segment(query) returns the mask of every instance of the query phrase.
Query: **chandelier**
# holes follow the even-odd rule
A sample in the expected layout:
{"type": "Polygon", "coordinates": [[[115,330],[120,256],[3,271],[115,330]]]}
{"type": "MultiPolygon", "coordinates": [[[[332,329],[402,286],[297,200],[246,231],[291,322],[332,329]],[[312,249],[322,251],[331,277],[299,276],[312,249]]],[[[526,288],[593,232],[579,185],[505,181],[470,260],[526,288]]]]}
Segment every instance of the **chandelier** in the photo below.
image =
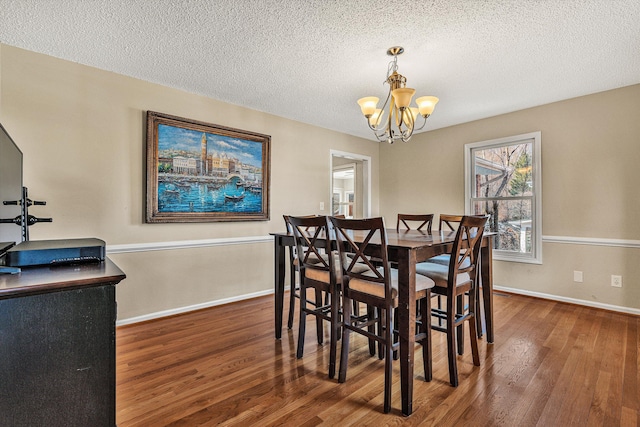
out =
{"type": "Polygon", "coordinates": [[[385,141],[391,144],[398,140],[408,142],[415,131],[424,128],[427,119],[432,113],[439,98],[432,96],[424,96],[416,99],[416,107],[410,107],[412,98],[415,93],[415,89],[406,87],[406,78],[397,72],[397,57],[404,52],[404,47],[396,46],[387,49],[387,55],[393,56],[393,60],[389,63],[385,83],[389,84],[389,92],[382,108],[377,108],[379,98],[373,96],[362,98],[357,101],[361,108],[362,113],[367,120],[369,127],[374,133],[379,142],[385,141]],[[421,116],[423,121],[421,127],[416,127],[417,122],[421,116]],[[388,106],[388,117],[383,121],[383,116],[388,106]]]}

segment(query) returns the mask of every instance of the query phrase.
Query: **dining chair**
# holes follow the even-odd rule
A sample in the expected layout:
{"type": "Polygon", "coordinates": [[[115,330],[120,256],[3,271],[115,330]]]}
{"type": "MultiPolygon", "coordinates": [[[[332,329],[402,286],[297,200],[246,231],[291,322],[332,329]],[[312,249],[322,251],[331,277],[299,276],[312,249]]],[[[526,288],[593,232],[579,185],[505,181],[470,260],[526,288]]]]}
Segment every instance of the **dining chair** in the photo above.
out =
{"type": "MultiPolygon", "coordinates": [[[[468,321],[473,362],[476,367],[480,365],[478,349],[478,337],[476,324],[478,291],[477,286],[479,253],[485,227],[488,217],[470,216],[463,216],[457,231],[448,265],[424,262],[416,265],[416,274],[432,279],[435,283],[432,293],[446,297],[446,309],[434,308],[431,311],[433,317],[444,320],[445,326],[431,325],[432,329],[447,333],[447,349],[448,353],[450,382],[455,388],[458,384],[458,378],[456,356],[456,329],[462,330],[463,323],[468,321]],[[465,296],[469,299],[466,305],[460,302],[465,296]]],[[[463,339],[462,335],[458,335],[458,340],[463,339]]]]}
{"type": "MultiPolygon", "coordinates": [[[[426,226],[425,232],[429,234],[432,232],[432,225],[434,214],[406,214],[398,213],[397,216],[396,231],[399,232],[402,225],[404,230],[412,230],[412,226],[416,227],[417,226],[416,231],[422,231],[426,226]]],[[[391,262],[391,267],[397,267],[397,263],[391,262]]],[[[397,350],[394,354],[394,358],[397,359],[397,350]]],[[[395,320],[397,321],[397,316],[395,320]]],[[[418,309],[419,312],[419,306],[418,309]]]]}
{"type": "MultiPolygon", "coordinates": [[[[448,232],[457,230],[464,215],[443,214],[439,214],[439,226],[438,228],[440,232],[448,232]]],[[[450,258],[450,253],[446,253],[430,258],[425,262],[438,263],[436,264],[448,265],[450,258]]],[[[462,328],[459,328],[458,350],[459,354],[463,354],[464,349],[462,328]]],[[[442,297],[434,293],[432,294],[437,297],[437,305],[438,309],[442,309],[442,297]]],[[[439,326],[442,326],[442,319],[438,319],[439,326]]],[[[460,305],[463,299],[459,299],[460,305]]]]}
{"type": "Polygon", "coordinates": [[[420,223],[417,228],[418,231],[421,231],[426,225],[426,232],[431,233],[433,219],[434,215],[432,214],[404,214],[398,213],[397,218],[396,231],[400,231],[401,223],[405,228],[407,230],[411,230],[411,225],[415,225],[415,223],[420,223]]]}
{"type": "Polygon", "coordinates": [[[329,378],[335,377],[337,339],[340,327],[339,316],[339,298],[334,266],[334,261],[331,255],[330,244],[327,240],[327,220],[325,216],[309,217],[297,217],[289,216],[288,221],[292,228],[296,246],[300,281],[299,286],[299,297],[300,301],[298,335],[296,358],[302,358],[304,351],[304,343],[306,328],[306,315],[310,314],[316,317],[318,333],[318,343],[322,345],[323,339],[322,321],[328,321],[330,325],[330,341],[329,378]],[[315,301],[308,301],[308,290],[313,290],[315,301]]]}
{"type": "MultiPolygon", "coordinates": [[[[439,219],[439,231],[456,231],[464,215],[444,214],[440,214],[439,219]]],[[[425,262],[435,263],[449,266],[450,254],[443,254],[430,258],[425,262]]],[[[464,350],[463,329],[458,327],[458,354],[463,354],[464,350]]],[[[478,315],[476,318],[476,323],[479,337],[481,336],[482,326],[481,314],[478,306],[478,315]]],[[[437,295],[437,302],[438,308],[442,308],[441,296],[437,295]]],[[[463,299],[459,299],[460,305],[463,299]]]]}
{"type": "MultiPolygon", "coordinates": [[[[349,344],[350,333],[355,332],[382,344],[385,363],[384,412],[389,413],[391,406],[391,396],[393,351],[398,347],[393,338],[394,333],[393,310],[398,306],[398,285],[397,270],[391,268],[388,260],[386,231],[383,218],[355,219],[342,219],[331,217],[329,219],[333,225],[339,256],[340,269],[338,277],[342,287],[342,303],[343,319],[341,355],[338,382],[345,382],[348,368],[349,344]],[[351,308],[353,301],[365,303],[369,307],[374,307],[379,315],[362,319],[352,319],[351,308]],[[382,263],[378,268],[368,256],[380,259],[382,263]],[[363,233],[363,239],[354,239],[354,233],[363,233]],[[380,242],[372,245],[371,241],[380,242]]],[[[428,315],[419,325],[416,341],[422,345],[425,381],[430,381],[432,376],[431,357],[431,334],[428,315]]],[[[416,276],[416,300],[420,301],[422,313],[430,313],[430,290],[435,284],[432,280],[424,276],[416,276]]]]}
{"type": "MultiPolygon", "coordinates": [[[[290,330],[293,326],[295,307],[295,300],[299,298],[299,285],[300,281],[299,276],[299,264],[296,245],[295,244],[289,248],[290,295],[289,298],[289,309],[287,326],[290,330]]],[[[288,220],[289,216],[287,215],[283,215],[287,232],[293,235],[293,230],[291,225],[288,220]]],[[[315,215],[306,215],[305,217],[315,217],[315,215]]]]}
{"type": "MultiPolygon", "coordinates": [[[[457,230],[462,219],[464,215],[440,214],[439,219],[439,231],[443,232],[447,231],[448,232],[457,230]]],[[[440,264],[448,265],[450,256],[450,254],[443,254],[429,259],[427,262],[439,263],[440,264]]]]}
{"type": "MultiPolygon", "coordinates": [[[[299,298],[299,276],[299,272],[297,254],[296,255],[297,250],[294,244],[289,251],[290,260],[289,261],[290,269],[289,267],[290,275],[290,286],[289,309],[287,326],[290,330],[293,326],[295,307],[295,300],[299,298]]],[[[287,232],[293,234],[291,226],[288,222],[288,215],[283,215],[287,232]]],[[[315,217],[318,215],[305,215],[304,217],[315,217]]],[[[338,215],[338,217],[344,217],[344,215],[338,215]]]]}
{"type": "Polygon", "coordinates": [[[444,231],[444,226],[450,231],[455,231],[457,230],[462,219],[464,215],[440,214],[439,217],[439,230],[444,231]]]}

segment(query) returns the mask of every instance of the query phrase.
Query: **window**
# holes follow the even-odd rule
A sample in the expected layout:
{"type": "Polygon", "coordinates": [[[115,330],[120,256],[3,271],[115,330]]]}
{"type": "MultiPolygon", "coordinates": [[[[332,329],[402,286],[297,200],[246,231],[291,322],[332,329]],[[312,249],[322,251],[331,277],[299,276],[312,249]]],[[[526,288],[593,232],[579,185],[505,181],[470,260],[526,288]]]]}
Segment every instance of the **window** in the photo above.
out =
{"type": "Polygon", "coordinates": [[[499,260],[538,263],[542,263],[541,248],[542,225],[541,220],[541,132],[467,144],[465,146],[465,210],[467,214],[480,215],[489,214],[488,229],[498,233],[494,241],[494,258],[499,260]]]}

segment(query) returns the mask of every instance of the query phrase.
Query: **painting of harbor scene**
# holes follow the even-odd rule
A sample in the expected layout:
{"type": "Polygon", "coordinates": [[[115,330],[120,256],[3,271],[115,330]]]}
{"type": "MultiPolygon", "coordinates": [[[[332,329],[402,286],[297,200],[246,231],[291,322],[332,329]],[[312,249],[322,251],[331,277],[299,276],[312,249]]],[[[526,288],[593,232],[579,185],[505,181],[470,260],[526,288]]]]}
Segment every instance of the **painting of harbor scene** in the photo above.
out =
{"type": "Polygon", "coordinates": [[[269,136],[179,118],[158,113],[147,112],[147,222],[181,222],[259,220],[268,220],[269,136]]]}

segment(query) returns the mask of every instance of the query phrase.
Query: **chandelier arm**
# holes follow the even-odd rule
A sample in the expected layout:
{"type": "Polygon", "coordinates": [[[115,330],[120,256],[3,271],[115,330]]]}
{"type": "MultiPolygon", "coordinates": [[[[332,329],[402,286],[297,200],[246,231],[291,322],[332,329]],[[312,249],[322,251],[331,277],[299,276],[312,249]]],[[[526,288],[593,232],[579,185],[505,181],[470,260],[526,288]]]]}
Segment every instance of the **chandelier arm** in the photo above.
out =
{"type": "Polygon", "coordinates": [[[405,114],[404,110],[402,110],[398,108],[396,111],[397,117],[398,115],[397,125],[400,132],[404,132],[402,130],[402,125],[405,124],[406,126],[404,119],[405,114]]]}
{"type": "Polygon", "coordinates": [[[415,126],[415,120],[412,113],[408,107],[404,109],[398,109],[399,114],[398,129],[400,133],[404,135],[408,133],[410,135],[412,134],[415,126]],[[402,129],[403,124],[405,126],[405,130],[402,129]]]}
{"type": "Polygon", "coordinates": [[[378,142],[386,142],[388,139],[386,131],[385,131],[381,133],[376,133],[374,130],[374,134],[378,142]]]}
{"type": "Polygon", "coordinates": [[[423,125],[418,128],[414,128],[414,130],[420,130],[424,128],[427,122],[427,120],[430,115],[425,115],[427,116],[421,116],[424,120],[422,124],[423,125]]]}
{"type": "Polygon", "coordinates": [[[374,133],[378,139],[387,133],[387,129],[386,128],[382,129],[372,126],[367,119],[367,122],[369,127],[374,133]]]}
{"type": "Polygon", "coordinates": [[[367,118],[365,117],[366,120],[369,128],[373,131],[375,132],[377,130],[375,126],[374,126],[370,123],[369,118],[367,118]]]}
{"type": "Polygon", "coordinates": [[[374,131],[374,132],[380,130],[379,126],[381,121],[381,118],[389,102],[389,100],[391,96],[390,90],[385,101],[383,105],[380,110],[380,113],[375,124],[373,126],[370,122],[368,118],[367,121],[368,124],[370,129],[374,131]]]}
{"type": "MultiPolygon", "coordinates": [[[[403,142],[407,142],[412,136],[414,131],[414,126],[410,126],[412,127],[407,127],[407,129],[401,133],[401,138],[403,142]]],[[[409,114],[411,114],[410,111],[409,114]]]]}
{"type": "Polygon", "coordinates": [[[387,122],[386,131],[387,135],[392,137],[393,135],[393,121],[394,113],[397,113],[393,99],[392,97],[391,100],[389,108],[389,113],[387,118],[387,122]]]}

